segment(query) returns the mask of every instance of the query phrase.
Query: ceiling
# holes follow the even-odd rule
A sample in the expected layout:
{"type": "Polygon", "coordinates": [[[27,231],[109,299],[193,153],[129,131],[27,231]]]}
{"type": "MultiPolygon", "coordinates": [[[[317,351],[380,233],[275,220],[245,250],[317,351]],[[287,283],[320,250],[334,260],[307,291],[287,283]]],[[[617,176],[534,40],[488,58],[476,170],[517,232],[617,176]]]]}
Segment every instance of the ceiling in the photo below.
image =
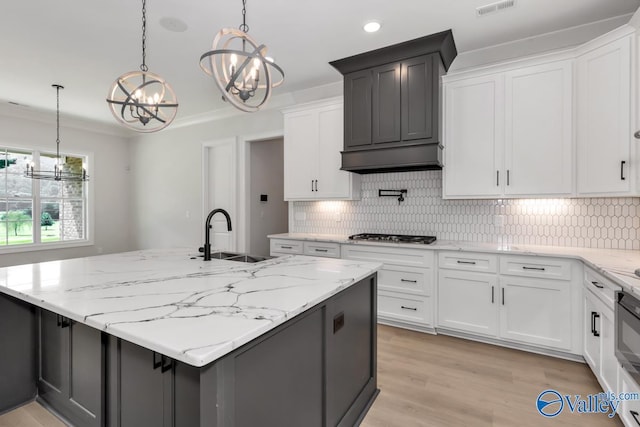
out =
{"type": "MultiPolygon", "coordinates": [[[[452,28],[459,53],[634,12],[640,5],[640,0],[516,0],[515,7],[482,17],[476,17],[475,8],[495,0],[247,0],[247,23],[250,27],[249,34],[269,47],[269,53],[286,73],[285,83],[276,90],[282,93],[339,81],[342,77],[327,62],[452,28]],[[373,34],[364,33],[362,26],[367,20],[378,20],[382,25],[381,31],[373,34]]],[[[43,0],[5,1],[0,6],[0,102],[16,102],[24,108],[55,110],[55,93],[50,84],[58,83],[67,87],[61,94],[61,112],[65,114],[116,124],[105,101],[109,87],[119,75],[139,69],[141,61],[141,1],[129,0],[88,1],[84,0],[43,0]]],[[[162,76],[174,87],[180,104],[178,120],[226,107],[213,81],[199,69],[199,56],[210,48],[213,37],[222,27],[237,27],[241,22],[241,0],[147,0],[147,63],[149,70],[162,76]],[[170,31],[159,24],[162,18],[176,18],[189,26],[185,32],[170,31]]]]}

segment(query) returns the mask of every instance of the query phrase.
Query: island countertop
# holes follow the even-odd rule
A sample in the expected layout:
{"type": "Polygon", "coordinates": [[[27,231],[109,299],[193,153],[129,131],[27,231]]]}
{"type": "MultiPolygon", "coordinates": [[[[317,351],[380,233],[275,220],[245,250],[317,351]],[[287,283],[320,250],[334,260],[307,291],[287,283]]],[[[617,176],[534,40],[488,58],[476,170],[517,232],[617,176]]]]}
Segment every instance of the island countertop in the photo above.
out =
{"type": "Polygon", "coordinates": [[[196,367],[204,366],[334,295],[378,270],[381,264],[302,256],[286,256],[252,264],[231,261],[192,259],[193,254],[187,248],[138,251],[0,268],[0,291],[22,300],[196,367]]]}

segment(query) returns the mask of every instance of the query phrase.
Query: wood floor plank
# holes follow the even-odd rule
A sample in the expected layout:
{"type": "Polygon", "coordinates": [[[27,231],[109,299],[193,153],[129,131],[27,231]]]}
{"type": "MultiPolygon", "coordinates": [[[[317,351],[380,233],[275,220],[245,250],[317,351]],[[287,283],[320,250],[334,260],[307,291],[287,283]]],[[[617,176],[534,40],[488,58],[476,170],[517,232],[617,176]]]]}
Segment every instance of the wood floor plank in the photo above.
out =
{"type": "Polygon", "coordinates": [[[529,426],[578,427],[618,427],[622,425],[618,417],[609,420],[605,414],[573,414],[567,411],[552,419],[544,419],[535,408],[537,396],[546,389],[557,389],[560,393],[585,395],[601,392],[600,387],[586,364],[440,335],[433,335],[378,325],[378,381],[381,392],[363,422],[362,427],[403,427],[407,426],[426,427],[525,427],[529,426]]]}

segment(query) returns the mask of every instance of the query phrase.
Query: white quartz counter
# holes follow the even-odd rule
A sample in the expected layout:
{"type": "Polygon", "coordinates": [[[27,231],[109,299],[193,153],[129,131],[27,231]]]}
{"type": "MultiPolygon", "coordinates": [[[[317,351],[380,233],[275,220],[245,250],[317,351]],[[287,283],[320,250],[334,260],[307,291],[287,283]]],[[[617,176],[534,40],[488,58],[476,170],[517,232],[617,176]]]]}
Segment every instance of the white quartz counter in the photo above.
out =
{"type": "Polygon", "coordinates": [[[383,242],[351,241],[346,235],[332,235],[293,233],[285,233],[267,236],[271,238],[332,242],[346,244],[370,245],[412,248],[428,250],[448,250],[518,255],[566,257],[582,260],[586,264],[621,286],[628,291],[635,293],[640,296],[640,278],[633,272],[640,267],[640,250],[599,249],[529,245],[452,241],[438,240],[434,243],[429,245],[389,243],[383,242]]]}
{"type": "Polygon", "coordinates": [[[381,264],[301,256],[287,256],[252,264],[231,261],[190,259],[190,250],[148,250],[0,268],[0,291],[188,364],[201,367],[219,358],[366,277],[380,268],[381,264]]]}

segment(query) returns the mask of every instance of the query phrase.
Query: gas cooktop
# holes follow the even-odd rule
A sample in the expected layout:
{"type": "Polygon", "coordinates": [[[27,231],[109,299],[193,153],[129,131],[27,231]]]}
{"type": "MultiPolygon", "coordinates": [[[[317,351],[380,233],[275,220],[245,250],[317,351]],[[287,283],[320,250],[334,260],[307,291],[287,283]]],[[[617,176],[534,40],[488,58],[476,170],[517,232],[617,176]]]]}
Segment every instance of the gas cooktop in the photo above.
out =
{"type": "Polygon", "coordinates": [[[349,240],[381,241],[387,242],[398,243],[430,244],[436,241],[436,237],[434,236],[401,235],[393,234],[386,234],[364,233],[349,236],[349,240]]]}

